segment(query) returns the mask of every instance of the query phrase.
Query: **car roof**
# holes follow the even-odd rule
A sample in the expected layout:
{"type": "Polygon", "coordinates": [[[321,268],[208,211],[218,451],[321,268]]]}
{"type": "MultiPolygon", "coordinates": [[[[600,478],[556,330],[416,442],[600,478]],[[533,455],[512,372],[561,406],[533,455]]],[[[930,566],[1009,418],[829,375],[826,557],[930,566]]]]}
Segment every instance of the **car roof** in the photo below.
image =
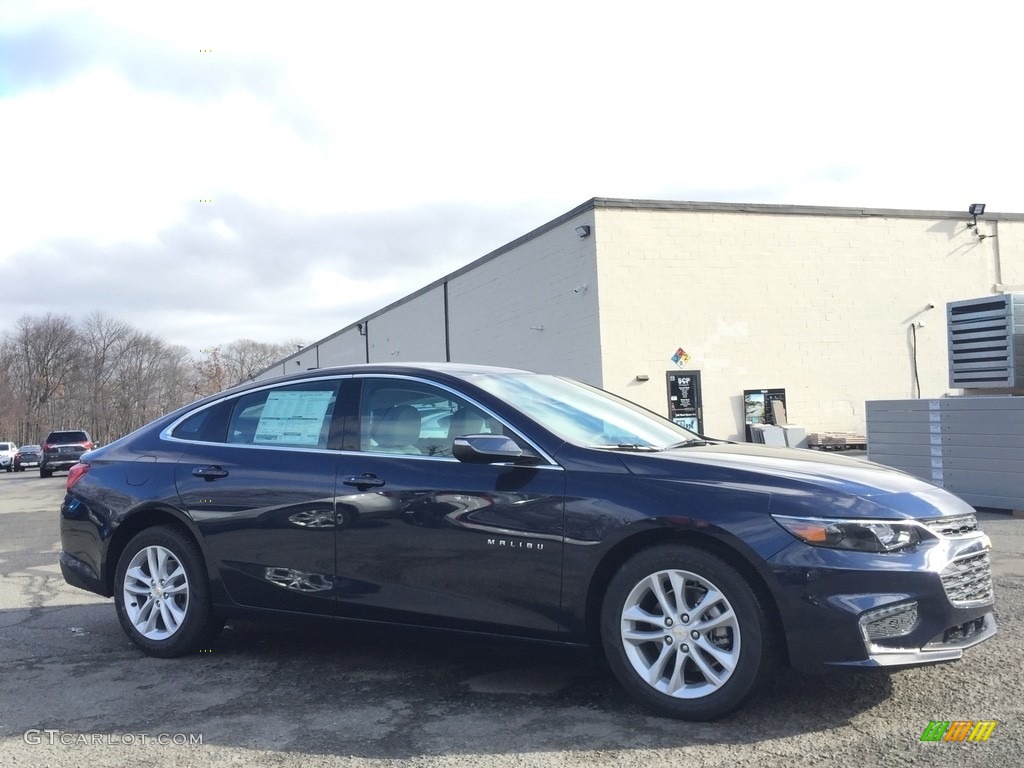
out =
{"type": "Polygon", "coordinates": [[[226,391],[231,391],[269,384],[335,375],[376,374],[409,375],[440,374],[455,378],[463,379],[482,374],[508,374],[533,375],[530,371],[514,368],[464,363],[440,362],[411,362],[409,363],[374,363],[316,368],[272,378],[246,382],[226,391]]]}

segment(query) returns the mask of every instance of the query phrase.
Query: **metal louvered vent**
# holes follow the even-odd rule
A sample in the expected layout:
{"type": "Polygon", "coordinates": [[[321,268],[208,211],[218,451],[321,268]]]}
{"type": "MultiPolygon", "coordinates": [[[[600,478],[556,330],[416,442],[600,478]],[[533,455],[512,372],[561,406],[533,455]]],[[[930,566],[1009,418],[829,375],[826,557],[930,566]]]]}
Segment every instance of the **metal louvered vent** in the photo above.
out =
{"type": "Polygon", "coordinates": [[[984,388],[1011,388],[1024,387],[1024,294],[1008,294],[947,303],[947,330],[949,361],[949,383],[951,388],[977,389],[984,388]]]}

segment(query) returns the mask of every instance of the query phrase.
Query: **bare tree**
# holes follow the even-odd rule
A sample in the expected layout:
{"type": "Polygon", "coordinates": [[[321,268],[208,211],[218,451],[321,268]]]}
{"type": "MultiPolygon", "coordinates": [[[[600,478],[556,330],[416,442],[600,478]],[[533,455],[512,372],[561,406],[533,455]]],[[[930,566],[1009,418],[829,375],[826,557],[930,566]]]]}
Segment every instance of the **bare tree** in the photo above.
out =
{"type": "Polygon", "coordinates": [[[14,379],[15,373],[16,356],[14,347],[10,340],[6,339],[0,345],[0,441],[14,440],[20,444],[24,441],[22,418],[24,411],[24,403],[14,379]]]}
{"type": "Polygon", "coordinates": [[[127,353],[126,341],[134,331],[128,324],[108,317],[104,313],[96,312],[86,317],[82,324],[80,334],[83,346],[84,398],[86,409],[83,422],[91,425],[96,438],[105,442],[113,436],[115,429],[113,423],[115,412],[113,397],[113,384],[116,373],[116,367],[122,356],[127,353]]]}
{"type": "Polygon", "coordinates": [[[80,349],[78,332],[70,318],[47,313],[43,318],[21,317],[16,323],[14,333],[10,339],[13,382],[21,393],[24,401],[23,423],[21,433],[34,439],[44,431],[55,427],[68,426],[63,423],[64,411],[61,407],[61,399],[67,387],[77,375],[80,363],[80,349]]]}
{"type": "Polygon", "coordinates": [[[124,322],[96,312],[77,323],[65,316],[49,314],[41,317],[25,316],[18,320],[13,330],[0,337],[0,439],[23,443],[40,441],[50,429],[86,428],[98,442],[107,443],[184,404],[249,379],[292,351],[296,343],[272,344],[243,339],[203,351],[201,358],[195,360],[184,347],[171,345],[124,322]]]}
{"type": "Polygon", "coordinates": [[[220,346],[206,349],[201,352],[205,356],[194,362],[195,378],[193,392],[194,399],[198,399],[220,391],[227,387],[227,377],[220,346]]]}
{"type": "Polygon", "coordinates": [[[294,351],[294,345],[286,344],[275,344],[260,342],[250,339],[241,339],[230,343],[223,350],[223,362],[228,383],[232,386],[252,379],[276,361],[294,351]]]}

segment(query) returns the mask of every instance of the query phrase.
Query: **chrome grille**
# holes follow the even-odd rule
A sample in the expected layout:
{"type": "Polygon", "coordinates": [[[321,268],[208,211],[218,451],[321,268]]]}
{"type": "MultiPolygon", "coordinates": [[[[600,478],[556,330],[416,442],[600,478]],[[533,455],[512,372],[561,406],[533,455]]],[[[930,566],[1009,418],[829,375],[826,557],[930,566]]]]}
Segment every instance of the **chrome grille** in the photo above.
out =
{"type": "Polygon", "coordinates": [[[936,519],[922,522],[930,530],[935,533],[948,538],[954,538],[969,535],[979,531],[977,520],[974,514],[963,515],[936,519]]]}
{"type": "Polygon", "coordinates": [[[991,601],[993,594],[990,557],[987,551],[954,560],[940,574],[942,582],[948,598],[954,606],[963,606],[991,601]]]}

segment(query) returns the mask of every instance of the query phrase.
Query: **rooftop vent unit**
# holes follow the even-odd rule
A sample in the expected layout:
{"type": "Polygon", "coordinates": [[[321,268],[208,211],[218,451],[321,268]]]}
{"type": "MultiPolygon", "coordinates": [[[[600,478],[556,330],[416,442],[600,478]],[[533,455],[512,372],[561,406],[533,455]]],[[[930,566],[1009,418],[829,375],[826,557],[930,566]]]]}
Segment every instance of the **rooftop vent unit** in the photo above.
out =
{"type": "Polygon", "coordinates": [[[966,389],[1013,389],[1024,388],[1024,294],[1007,294],[947,303],[947,323],[950,387],[966,389]]]}

